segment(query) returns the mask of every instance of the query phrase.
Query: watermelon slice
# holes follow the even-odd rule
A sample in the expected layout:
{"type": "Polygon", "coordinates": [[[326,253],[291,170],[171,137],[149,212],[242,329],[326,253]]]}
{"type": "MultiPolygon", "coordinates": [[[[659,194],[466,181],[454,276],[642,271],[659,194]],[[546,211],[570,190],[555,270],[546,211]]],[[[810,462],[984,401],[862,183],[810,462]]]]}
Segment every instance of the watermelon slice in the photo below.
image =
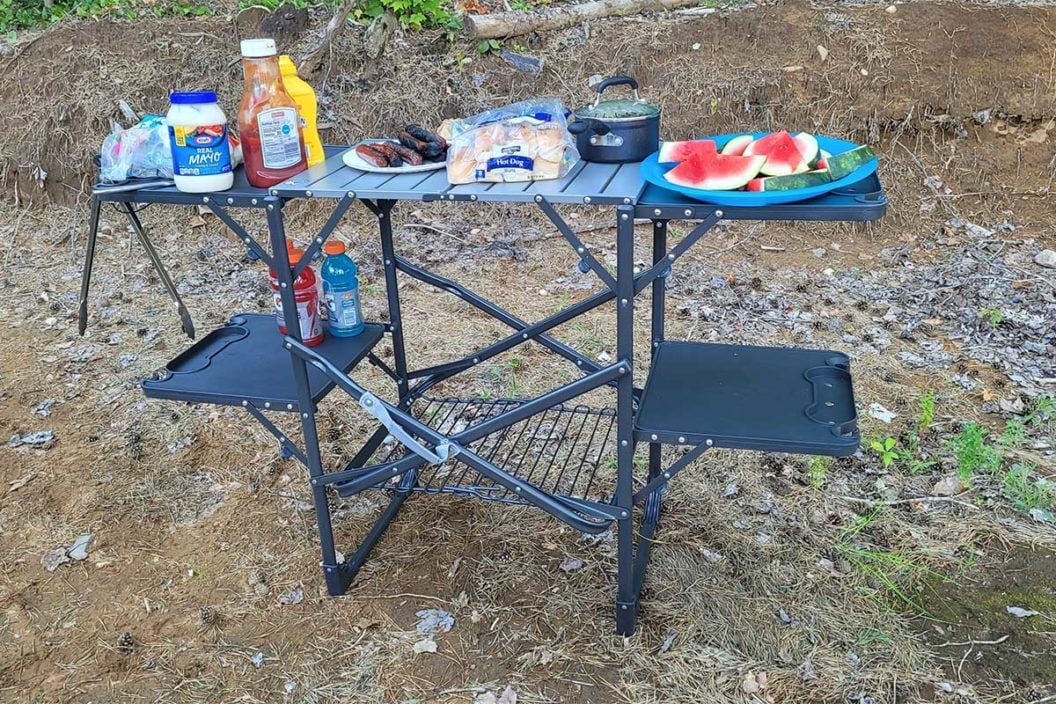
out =
{"type": "Polygon", "coordinates": [[[766,161],[761,171],[766,175],[772,176],[794,174],[808,171],[810,167],[802,157],[796,142],[788,132],[782,131],[769,134],[752,142],[744,151],[743,156],[767,156],[766,161]]]}
{"type": "Polygon", "coordinates": [[[799,151],[803,158],[804,162],[810,165],[814,165],[818,159],[819,153],[819,146],[815,137],[807,133],[801,132],[793,137],[799,151]]]}
{"type": "Polygon", "coordinates": [[[753,142],[753,137],[750,135],[741,135],[732,138],[722,147],[721,152],[724,155],[734,155],[738,156],[742,155],[746,147],[753,142]]]}
{"type": "Polygon", "coordinates": [[[819,156],[817,161],[814,166],[815,169],[820,170],[824,170],[828,168],[827,160],[831,158],[832,155],[822,148],[819,152],[819,156]]]}
{"type": "Polygon", "coordinates": [[[837,180],[850,174],[875,157],[875,153],[867,146],[860,146],[849,151],[832,156],[825,160],[832,179],[837,180]]]}
{"type": "Polygon", "coordinates": [[[715,153],[698,153],[685,160],[665,174],[665,179],[674,184],[686,187],[707,190],[733,190],[741,188],[757,176],[766,160],[764,156],[747,157],[732,155],[723,155],[715,153]]]}
{"type": "Polygon", "coordinates": [[[746,185],[746,190],[756,192],[784,191],[810,187],[827,183],[831,180],[829,173],[823,170],[816,170],[804,173],[753,179],[746,185]]]}
{"type": "Polygon", "coordinates": [[[680,162],[684,161],[694,154],[717,154],[716,143],[712,140],[691,140],[685,141],[664,142],[661,146],[659,152],[659,162],[664,163],[680,162]]]}

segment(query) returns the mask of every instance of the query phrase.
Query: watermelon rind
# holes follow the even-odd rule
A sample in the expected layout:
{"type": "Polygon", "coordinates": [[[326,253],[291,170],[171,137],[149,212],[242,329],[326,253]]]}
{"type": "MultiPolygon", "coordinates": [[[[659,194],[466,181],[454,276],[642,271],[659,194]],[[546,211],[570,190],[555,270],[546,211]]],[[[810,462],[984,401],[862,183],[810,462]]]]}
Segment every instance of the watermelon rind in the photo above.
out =
{"type": "Polygon", "coordinates": [[[695,153],[717,153],[717,148],[714,140],[688,140],[686,141],[677,141],[663,142],[659,148],[658,160],[663,163],[683,162],[695,153]]]}
{"type": "Polygon", "coordinates": [[[747,146],[742,153],[743,156],[753,156],[763,154],[770,148],[783,140],[783,137],[792,137],[787,131],[779,131],[770,133],[756,139],[749,144],[747,146]]]}
{"type": "Polygon", "coordinates": [[[811,187],[828,183],[831,179],[829,172],[822,170],[817,170],[804,173],[752,179],[747,185],[747,190],[755,192],[785,191],[811,187]]]}
{"type": "Polygon", "coordinates": [[[833,180],[837,180],[852,173],[877,156],[867,144],[843,153],[831,156],[825,160],[828,169],[833,180]]]}
{"type": "Polygon", "coordinates": [[[805,163],[813,167],[817,160],[819,155],[819,146],[817,140],[814,136],[804,132],[800,132],[793,137],[793,139],[802,156],[805,163]]]}
{"type": "Polygon", "coordinates": [[[682,162],[667,172],[663,177],[672,184],[695,189],[723,191],[740,189],[757,176],[766,160],[764,156],[747,157],[715,154],[694,156],[682,162]]]}
{"type": "Polygon", "coordinates": [[[731,138],[721,149],[721,154],[726,155],[732,155],[741,156],[745,150],[754,140],[751,135],[742,135],[731,138]]]}

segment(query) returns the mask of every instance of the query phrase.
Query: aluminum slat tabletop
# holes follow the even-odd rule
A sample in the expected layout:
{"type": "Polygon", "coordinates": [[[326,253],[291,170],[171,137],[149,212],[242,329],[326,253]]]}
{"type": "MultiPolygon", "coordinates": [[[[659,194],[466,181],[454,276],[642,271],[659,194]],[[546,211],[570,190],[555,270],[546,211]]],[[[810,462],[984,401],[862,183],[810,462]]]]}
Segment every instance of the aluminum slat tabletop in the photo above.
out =
{"type": "Polygon", "coordinates": [[[327,160],[271,188],[271,195],[286,198],[342,198],[352,192],[356,198],[371,200],[458,201],[500,202],[532,202],[540,195],[551,203],[629,205],[635,203],[644,186],[639,174],[639,163],[607,164],[579,161],[563,178],[523,182],[481,183],[453,185],[448,182],[446,170],[396,174],[365,172],[345,166],[341,158],[342,151],[335,150],[327,160]]]}

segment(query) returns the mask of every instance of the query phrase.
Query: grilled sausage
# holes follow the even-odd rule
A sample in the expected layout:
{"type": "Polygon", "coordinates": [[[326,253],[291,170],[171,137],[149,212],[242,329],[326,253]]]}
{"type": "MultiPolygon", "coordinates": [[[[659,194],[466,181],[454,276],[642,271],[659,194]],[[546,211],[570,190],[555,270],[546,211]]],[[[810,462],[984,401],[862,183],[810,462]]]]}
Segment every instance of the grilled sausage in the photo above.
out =
{"type": "Polygon", "coordinates": [[[386,167],[390,166],[388,157],[383,153],[375,149],[371,145],[363,144],[359,144],[355,149],[356,154],[366,162],[378,167],[386,167]]]}
{"type": "Polygon", "coordinates": [[[406,131],[403,131],[398,134],[398,139],[401,145],[421,153],[424,149],[428,147],[429,141],[418,139],[406,131]]]}
{"type": "Polygon", "coordinates": [[[439,144],[442,149],[446,149],[448,145],[444,138],[418,125],[406,125],[405,131],[418,140],[439,144]]]}
{"type": "Polygon", "coordinates": [[[399,167],[404,165],[403,158],[394,150],[392,143],[384,142],[371,143],[371,147],[385,156],[388,160],[388,166],[393,167],[399,167]]]}
{"type": "Polygon", "coordinates": [[[405,163],[412,165],[421,165],[423,162],[423,156],[416,151],[401,144],[393,143],[389,143],[390,148],[397,153],[402,158],[405,163]]]}

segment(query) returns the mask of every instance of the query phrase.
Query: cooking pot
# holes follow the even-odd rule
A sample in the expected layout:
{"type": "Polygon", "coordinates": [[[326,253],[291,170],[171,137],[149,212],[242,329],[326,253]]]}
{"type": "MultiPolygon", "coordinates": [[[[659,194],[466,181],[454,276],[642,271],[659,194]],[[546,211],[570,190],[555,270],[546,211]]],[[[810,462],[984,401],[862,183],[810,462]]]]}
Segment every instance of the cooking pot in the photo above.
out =
{"type": "Polygon", "coordinates": [[[638,94],[638,83],[634,78],[623,76],[606,78],[597,85],[597,95],[592,105],[576,109],[573,113],[575,119],[568,127],[569,132],[575,135],[578,150],[583,160],[606,163],[639,162],[659,149],[659,130],[660,108],[640,98],[638,94]],[[633,91],[633,99],[601,100],[602,94],[607,88],[617,85],[629,85],[633,91]]]}

